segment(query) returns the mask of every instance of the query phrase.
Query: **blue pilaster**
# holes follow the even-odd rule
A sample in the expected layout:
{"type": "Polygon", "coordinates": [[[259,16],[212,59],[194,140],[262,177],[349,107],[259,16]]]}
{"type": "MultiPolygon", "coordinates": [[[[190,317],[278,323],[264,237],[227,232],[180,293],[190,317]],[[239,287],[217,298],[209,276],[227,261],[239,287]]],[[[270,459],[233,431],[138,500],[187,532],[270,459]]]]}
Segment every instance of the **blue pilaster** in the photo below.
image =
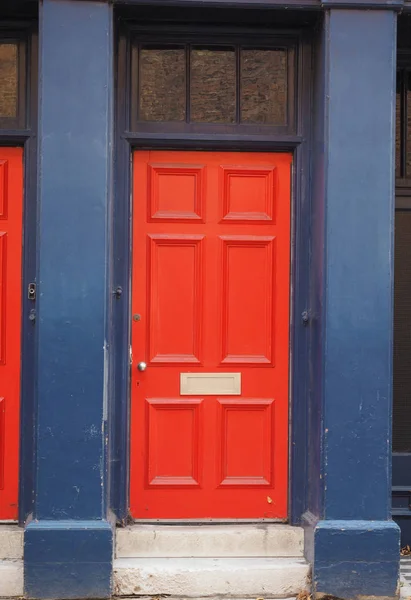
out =
{"type": "Polygon", "coordinates": [[[110,595],[113,539],[111,523],[107,519],[107,372],[106,315],[109,294],[107,268],[108,244],[107,227],[111,187],[112,69],[112,7],[101,1],[43,0],[40,4],[39,150],[38,293],[37,317],[38,349],[38,399],[36,433],[36,470],[34,514],[25,531],[25,594],[35,598],[102,598],[110,595]]]}
{"type": "Polygon", "coordinates": [[[306,552],[313,562],[314,592],[346,599],[375,596],[392,598],[397,594],[399,554],[399,529],[390,519],[391,442],[393,278],[394,188],[394,129],[396,34],[396,14],[390,10],[346,10],[334,8],[327,11],[317,47],[315,99],[315,132],[313,150],[313,235],[319,234],[313,245],[313,372],[317,374],[310,425],[313,436],[306,552]]]}

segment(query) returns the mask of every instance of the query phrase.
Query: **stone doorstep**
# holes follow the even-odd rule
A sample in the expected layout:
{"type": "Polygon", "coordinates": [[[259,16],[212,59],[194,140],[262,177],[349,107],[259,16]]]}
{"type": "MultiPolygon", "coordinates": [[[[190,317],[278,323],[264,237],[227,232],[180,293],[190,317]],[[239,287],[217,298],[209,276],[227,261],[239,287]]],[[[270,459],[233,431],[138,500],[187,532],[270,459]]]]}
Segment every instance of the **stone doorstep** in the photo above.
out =
{"type": "Polygon", "coordinates": [[[411,597],[411,586],[405,585],[406,586],[401,586],[400,591],[400,599],[403,600],[409,600],[411,597]]]}
{"type": "Polygon", "coordinates": [[[18,526],[19,525],[0,524],[0,560],[5,559],[23,559],[23,545],[24,529],[18,526]]]}
{"type": "Polygon", "coordinates": [[[407,556],[405,557],[401,557],[400,564],[400,596],[401,600],[410,600],[411,596],[411,557],[407,556]]]}
{"type": "MultiPolygon", "coordinates": [[[[125,528],[116,528],[116,554],[117,558],[142,557],[166,557],[170,556],[181,557],[251,557],[255,556],[268,557],[303,557],[304,534],[302,528],[279,524],[260,524],[183,525],[135,524],[125,528]]],[[[21,559],[23,555],[23,544],[24,530],[17,525],[0,524],[0,559],[21,559]]]]}
{"type": "Polygon", "coordinates": [[[114,594],[118,596],[157,596],[166,595],[190,598],[200,598],[222,596],[233,598],[239,597],[264,598],[291,598],[307,588],[309,565],[305,560],[297,558],[129,558],[114,560],[114,594]]]}
{"type": "MultiPolygon", "coordinates": [[[[125,528],[116,528],[116,556],[120,558],[143,557],[210,557],[214,558],[233,557],[303,557],[304,535],[302,528],[281,524],[262,524],[165,525],[159,524],[135,524],[125,528]]],[[[0,524],[0,559],[23,559],[24,530],[18,525],[0,524]]]]}
{"type": "MultiPolygon", "coordinates": [[[[179,600],[183,597],[192,598],[216,598],[224,595],[239,600],[262,598],[294,599],[297,593],[305,588],[309,567],[302,558],[303,548],[303,529],[287,525],[262,524],[175,525],[136,525],[116,531],[117,539],[117,554],[122,553],[125,557],[114,560],[114,572],[115,594],[123,597],[141,597],[165,594],[179,600]],[[155,558],[164,551],[173,558],[155,558]],[[211,552],[212,558],[203,558],[211,552]],[[188,554],[198,558],[184,557],[188,554]],[[240,557],[246,553],[248,557],[240,557]],[[129,557],[136,554],[137,558],[129,557]]],[[[11,598],[22,595],[24,586],[23,549],[23,529],[16,525],[0,524],[0,598],[11,598]]]]}
{"type": "MultiPolygon", "coordinates": [[[[307,563],[300,559],[172,559],[149,559],[116,559],[114,566],[114,593],[122,599],[138,596],[140,600],[145,597],[149,600],[153,600],[153,596],[168,595],[173,600],[215,598],[227,598],[238,600],[274,599],[293,600],[299,592],[307,587],[308,567],[307,563]]],[[[0,598],[22,597],[24,582],[23,560],[0,559],[0,598]]]]}
{"type": "Polygon", "coordinates": [[[21,596],[23,595],[24,581],[24,575],[23,560],[2,559],[0,562],[0,597],[10,597],[21,596]]]}
{"type": "Polygon", "coordinates": [[[173,557],[201,557],[218,558],[241,557],[303,557],[304,533],[302,528],[281,524],[254,523],[250,524],[215,524],[191,525],[141,524],[137,523],[125,528],[118,528],[116,532],[116,558],[173,557]]]}

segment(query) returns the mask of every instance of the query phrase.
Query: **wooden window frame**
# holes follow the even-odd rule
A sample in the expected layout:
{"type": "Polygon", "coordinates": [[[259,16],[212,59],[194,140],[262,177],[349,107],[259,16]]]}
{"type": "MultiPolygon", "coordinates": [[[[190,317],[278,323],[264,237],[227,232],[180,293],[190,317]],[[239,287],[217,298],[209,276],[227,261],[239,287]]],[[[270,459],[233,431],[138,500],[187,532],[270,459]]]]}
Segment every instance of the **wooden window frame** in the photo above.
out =
{"type": "MultiPolygon", "coordinates": [[[[407,113],[406,90],[406,86],[402,84],[400,92],[400,107],[401,113],[400,128],[400,172],[405,174],[399,176],[395,173],[396,196],[400,197],[411,196],[411,175],[407,177],[406,172],[407,153],[406,149],[407,131],[407,113]]],[[[406,74],[411,76],[411,52],[408,50],[404,51],[398,50],[396,78],[397,76],[397,82],[400,74],[406,74]]],[[[395,116],[395,123],[396,121],[396,114],[395,116]]],[[[396,154],[395,156],[395,163],[396,161],[396,154]]]]}
{"type": "Polygon", "coordinates": [[[17,63],[18,70],[17,77],[17,112],[16,117],[0,117],[0,131],[24,130],[27,126],[27,107],[28,103],[27,94],[27,67],[28,61],[27,57],[28,49],[27,31],[19,31],[7,30],[0,27],[0,44],[5,43],[13,43],[17,45],[18,54],[17,63]]]}
{"type": "MultiPolygon", "coordinates": [[[[169,27],[160,25],[148,27],[133,25],[129,29],[130,59],[128,71],[130,103],[127,118],[129,132],[145,134],[220,134],[252,135],[261,136],[294,135],[298,129],[297,117],[298,113],[297,107],[298,95],[297,91],[298,49],[299,37],[293,32],[257,33],[255,29],[239,28],[225,28],[220,30],[215,27],[169,27]],[[280,50],[287,51],[287,125],[275,125],[255,123],[205,123],[154,121],[138,121],[139,92],[138,87],[138,72],[139,68],[138,55],[140,46],[145,44],[162,46],[175,45],[187,48],[189,53],[192,46],[224,47],[236,49],[237,62],[241,49],[280,50]]],[[[236,91],[237,103],[237,117],[239,110],[239,81],[237,81],[236,91]]],[[[189,86],[189,77],[185,86],[189,86]]],[[[237,75],[240,66],[237,64],[237,75]]],[[[186,110],[189,114],[189,105],[186,110]]]]}

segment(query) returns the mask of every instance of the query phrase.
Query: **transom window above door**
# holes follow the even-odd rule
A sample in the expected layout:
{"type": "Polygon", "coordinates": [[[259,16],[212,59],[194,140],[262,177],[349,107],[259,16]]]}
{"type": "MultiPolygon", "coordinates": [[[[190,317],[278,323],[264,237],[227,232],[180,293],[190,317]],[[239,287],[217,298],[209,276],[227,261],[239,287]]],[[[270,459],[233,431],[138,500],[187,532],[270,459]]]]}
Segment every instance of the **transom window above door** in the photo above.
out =
{"type": "Polygon", "coordinates": [[[25,86],[26,82],[26,41],[22,34],[11,34],[0,36],[0,130],[15,130],[24,128],[26,124],[26,90],[25,86]]]}
{"type": "Polygon", "coordinates": [[[18,45],[15,43],[4,43],[0,42],[0,116],[4,118],[12,118],[16,117],[18,109],[18,45]]]}
{"type": "Polygon", "coordinates": [[[406,180],[411,178],[411,70],[408,68],[400,68],[397,72],[396,109],[396,127],[395,164],[396,176],[397,180],[406,180]]]}
{"type": "Polygon", "coordinates": [[[200,132],[204,129],[227,133],[242,130],[249,133],[291,133],[295,131],[295,95],[294,91],[295,53],[293,44],[279,44],[263,46],[238,44],[182,43],[159,43],[136,40],[133,46],[131,65],[131,78],[132,94],[130,124],[133,131],[183,131],[200,132]]]}

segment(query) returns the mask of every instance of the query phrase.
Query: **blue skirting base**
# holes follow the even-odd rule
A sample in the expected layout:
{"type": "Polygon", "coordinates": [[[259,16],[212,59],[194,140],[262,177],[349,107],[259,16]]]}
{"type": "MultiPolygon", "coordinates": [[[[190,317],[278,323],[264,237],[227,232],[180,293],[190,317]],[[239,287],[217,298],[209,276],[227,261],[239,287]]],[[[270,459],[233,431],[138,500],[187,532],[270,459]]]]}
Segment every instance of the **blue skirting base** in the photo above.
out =
{"type": "Polygon", "coordinates": [[[111,596],[111,587],[113,555],[113,526],[107,521],[91,521],[32,521],[26,526],[24,540],[24,561],[25,595],[30,598],[42,599],[107,598],[111,596]]]}
{"type": "Polygon", "coordinates": [[[313,589],[316,598],[320,598],[330,596],[346,600],[353,600],[377,597],[387,599],[398,598],[399,590],[400,530],[393,521],[359,521],[331,520],[329,521],[319,521],[316,525],[311,539],[313,544],[312,552],[313,560],[313,589]]]}

